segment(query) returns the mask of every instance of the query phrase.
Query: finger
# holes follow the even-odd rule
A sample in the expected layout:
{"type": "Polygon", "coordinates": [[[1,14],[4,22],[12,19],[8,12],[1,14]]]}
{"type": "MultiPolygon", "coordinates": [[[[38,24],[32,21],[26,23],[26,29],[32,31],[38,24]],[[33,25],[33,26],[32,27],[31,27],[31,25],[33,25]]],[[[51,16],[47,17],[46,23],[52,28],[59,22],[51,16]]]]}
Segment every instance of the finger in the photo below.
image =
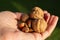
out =
{"type": "MultiPolygon", "coordinates": [[[[50,18],[47,24],[50,25],[52,20],[53,20],[54,16],[53,14],[51,17],[50,15],[50,18]]],[[[48,30],[49,26],[48,26],[46,30],[48,30]]]]}
{"type": "Polygon", "coordinates": [[[49,13],[45,13],[47,14],[44,14],[44,17],[47,23],[48,23],[48,22],[50,18],[50,14],[49,13]]]}
{"type": "Polygon", "coordinates": [[[42,34],[43,39],[45,39],[50,36],[53,31],[54,30],[56,26],[58,21],[58,17],[56,16],[54,16],[53,20],[52,20],[50,25],[48,26],[47,30],[43,33],[42,34]]]}
{"type": "Polygon", "coordinates": [[[47,30],[49,33],[53,33],[52,32],[55,28],[57,24],[58,20],[58,17],[56,15],[51,22],[48,26],[49,26],[47,30]]]}
{"type": "Polygon", "coordinates": [[[44,13],[48,13],[48,11],[44,10],[44,13]]]}
{"type": "Polygon", "coordinates": [[[49,13],[46,11],[44,11],[44,17],[47,23],[48,23],[48,22],[50,18],[50,13],[49,13]]]}
{"type": "Polygon", "coordinates": [[[22,13],[18,12],[16,12],[17,19],[20,20],[20,19],[22,15],[22,13]]]}
{"type": "Polygon", "coordinates": [[[53,15],[51,16],[50,17],[50,18],[48,22],[48,25],[51,24],[52,19],[53,21],[54,15],[53,15]]]}

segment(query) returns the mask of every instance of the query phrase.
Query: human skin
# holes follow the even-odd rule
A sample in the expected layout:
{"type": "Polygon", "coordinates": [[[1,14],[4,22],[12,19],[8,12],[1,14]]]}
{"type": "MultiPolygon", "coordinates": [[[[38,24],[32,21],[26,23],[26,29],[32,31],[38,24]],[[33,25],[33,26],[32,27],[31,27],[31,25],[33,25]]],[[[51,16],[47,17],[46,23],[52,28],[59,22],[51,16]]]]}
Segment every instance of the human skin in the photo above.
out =
{"type": "Polygon", "coordinates": [[[12,12],[8,11],[4,11],[0,12],[0,40],[44,40],[51,35],[51,34],[55,28],[57,24],[58,20],[58,16],[53,15],[49,15],[51,14],[46,11],[44,11],[44,15],[45,13],[44,17],[48,24],[47,28],[45,32],[40,34],[41,33],[25,33],[19,30],[18,31],[17,24],[17,20],[20,20],[20,18],[22,14],[23,13],[16,12],[16,14],[12,12]]]}

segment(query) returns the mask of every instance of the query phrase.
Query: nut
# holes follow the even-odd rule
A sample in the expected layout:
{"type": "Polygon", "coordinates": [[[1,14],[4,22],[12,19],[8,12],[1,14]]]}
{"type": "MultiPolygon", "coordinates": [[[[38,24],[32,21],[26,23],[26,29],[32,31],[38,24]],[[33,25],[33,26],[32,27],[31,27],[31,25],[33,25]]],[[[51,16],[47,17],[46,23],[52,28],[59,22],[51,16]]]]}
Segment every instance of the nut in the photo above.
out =
{"type": "Polygon", "coordinates": [[[40,33],[45,31],[47,27],[47,24],[45,20],[43,19],[36,19],[38,20],[33,20],[32,23],[32,27],[34,31],[40,33]]]}
{"type": "Polygon", "coordinates": [[[20,29],[24,27],[25,23],[19,23],[18,26],[20,29]]]}
{"type": "Polygon", "coordinates": [[[41,19],[40,24],[41,22],[40,27],[41,32],[44,32],[46,30],[47,26],[47,22],[43,19],[41,19]]]}
{"type": "Polygon", "coordinates": [[[44,17],[44,14],[42,9],[38,7],[34,7],[36,8],[33,8],[32,13],[31,11],[30,17],[35,19],[39,19],[44,17]]]}
{"type": "Polygon", "coordinates": [[[27,27],[25,27],[21,30],[24,32],[29,32],[29,28],[27,27]]]}
{"type": "Polygon", "coordinates": [[[25,24],[24,28],[21,30],[24,32],[29,32],[29,29],[27,24],[25,24]]]}
{"type": "Polygon", "coordinates": [[[33,20],[32,23],[32,27],[35,32],[40,32],[40,20],[33,20]]]}
{"type": "Polygon", "coordinates": [[[31,20],[28,20],[27,23],[28,27],[31,28],[31,20]]]}
{"type": "Polygon", "coordinates": [[[27,14],[23,14],[21,18],[21,20],[25,22],[29,17],[27,14]]]}
{"type": "Polygon", "coordinates": [[[31,27],[29,30],[30,33],[34,31],[31,27]]]}

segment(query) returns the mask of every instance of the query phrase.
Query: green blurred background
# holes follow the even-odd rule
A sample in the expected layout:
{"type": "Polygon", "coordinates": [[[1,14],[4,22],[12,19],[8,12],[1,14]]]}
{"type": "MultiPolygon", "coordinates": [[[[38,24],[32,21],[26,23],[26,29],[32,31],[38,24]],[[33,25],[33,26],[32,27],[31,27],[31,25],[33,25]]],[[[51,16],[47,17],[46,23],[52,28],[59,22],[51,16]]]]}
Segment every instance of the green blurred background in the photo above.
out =
{"type": "MultiPolygon", "coordinates": [[[[4,11],[9,10],[9,11],[18,12],[29,13],[33,7],[38,6],[42,8],[43,10],[47,10],[49,12],[54,15],[56,15],[60,17],[60,13],[59,15],[60,11],[60,1],[58,0],[0,0],[0,11],[4,11]]],[[[51,36],[46,39],[47,40],[60,40],[60,27],[59,23],[60,25],[60,20],[59,20],[57,25],[51,36]]]]}

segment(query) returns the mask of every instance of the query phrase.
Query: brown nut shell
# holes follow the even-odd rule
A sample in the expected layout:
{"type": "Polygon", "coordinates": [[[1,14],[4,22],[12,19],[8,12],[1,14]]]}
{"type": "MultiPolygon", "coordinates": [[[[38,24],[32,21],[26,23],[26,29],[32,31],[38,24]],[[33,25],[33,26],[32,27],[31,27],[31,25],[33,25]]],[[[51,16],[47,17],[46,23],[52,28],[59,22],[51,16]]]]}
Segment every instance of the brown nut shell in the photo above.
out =
{"type": "Polygon", "coordinates": [[[29,32],[29,29],[27,24],[25,22],[25,24],[22,30],[24,32],[29,32]]]}
{"type": "Polygon", "coordinates": [[[24,32],[29,32],[29,28],[27,27],[25,27],[21,30],[24,32]]]}
{"type": "Polygon", "coordinates": [[[29,31],[30,33],[34,31],[32,28],[29,28],[29,31]]]}
{"type": "Polygon", "coordinates": [[[41,19],[40,24],[41,22],[40,26],[40,30],[42,31],[39,32],[44,32],[46,30],[47,26],[47,22],[43,19],[41,19]]]}
{"type": "Polygon", "coordinates": [[[19,23],[18,25],[19,29],[23,28],[25,24],[26,23],[19,23]]]}
{"type": "Polygon", "coordinates": [[[33,9],[30,15],[30,18],[39,19],[44,17],[44,14],[42,9],[38,7],[37,7],[33,8],[33,9]]]}
{"type": "Polygon", "coordinates": [[[25,21],[24,22],[29,18],[28,14],[22,14],[21,21],[25,21]]]}
{"type": "Polygon", "coordinates": [[[43,19],[39,19],[32,21],[32,27],[34,31],[40,33],[45,31],[47,27],[47,24],[45,20],[43,19]]]}
{"type": "Polygon", "coordinates": [[[31,28],[31,24],[32,20],[28,20],[27,23],[28,27],[31,28]]]}

